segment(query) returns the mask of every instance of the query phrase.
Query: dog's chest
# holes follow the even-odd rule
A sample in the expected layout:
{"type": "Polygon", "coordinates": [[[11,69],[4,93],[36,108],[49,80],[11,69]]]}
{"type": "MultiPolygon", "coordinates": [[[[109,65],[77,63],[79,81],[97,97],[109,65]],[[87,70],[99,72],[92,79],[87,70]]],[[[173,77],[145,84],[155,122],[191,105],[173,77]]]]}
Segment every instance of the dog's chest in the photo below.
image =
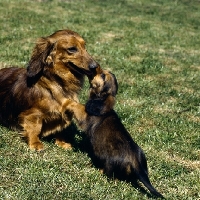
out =
{"type": "Polygon", "coordinates": [[[79,88],[79,86],[73,86],[68,85],[66,88],[66,84],[63,83],[63,85],[56,82],[50,82],[46,79],[42,79],[38,85],[42,91],[41,94],[42,94],[39,102],[35,105],[33,106],[39,108],[39,109],[42,114],[43,121],[42,124],[42,135],[45,136],[60,131],[71,123],[72,118],[71,114],[66,112],[66,110],[65,103],[67,99],[72,99],[76,101],[78,101],[78,95],[77,95],[79,88]]]}
{"type": "Polygon", "coordinates": [[[72,119],[72,115],[71,117],[70,113],[64,112],[66,111],[65,104],[66,99],[76,99],[77,101],[77,96],[76,94],[72,95],[68,95],[66,98],[64,95],[59,94],[56,98],[52,98],[52,94],[48,96],[50,97],[41,99],[40,103],[37,106],[42,114],[43,121],[42,124],[42,135],[45,136],[49,135],[49,134],[57,132],[61,130],[69,125],[72,119]]]}

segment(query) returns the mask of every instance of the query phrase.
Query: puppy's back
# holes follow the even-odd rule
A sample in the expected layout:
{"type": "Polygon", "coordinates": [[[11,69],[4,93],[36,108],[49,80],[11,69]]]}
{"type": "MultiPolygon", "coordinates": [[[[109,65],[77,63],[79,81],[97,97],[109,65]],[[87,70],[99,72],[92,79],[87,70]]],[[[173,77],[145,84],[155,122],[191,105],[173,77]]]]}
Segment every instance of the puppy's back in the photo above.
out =
{"type": "Polygon", "coordinates": [[[115,157],[126,156],[127,152],[134,151],[138,151],[138,147],[139,147],[132,139],[130,135],[125,128],[120,119],[114,110],[111,110],[110,112],[102,116],[90,116],[90,124],[94,124],[93,125],[94,128],[92,130],[89,126],[88,129],[88,133],[91,139],[93,145],[97,150],[98,148],[98,152],[96,152],[100,157],[104,155],[102,154],[107,154],[107,156],[115,157]]]}
{"type": "MultiPolygon", "coordinates": [[[[98,117],[98,123],[94,129],[89,133],[91,143],[93,148],[94,154],[100,161],[100,166],[103,166],[104,172],[107,176],[112,178],[113,174],[115,174],[115,178],[124,179],[132,181],[139,179],[149,190],[153,194],[160,197],[164,197],[152,186],[148,176],[148,172],[147,163],[145,155],[143,151],[134,141],[122,123],[120,119],[113,109],[109,114],[104,116],[98,117]]],[[[95,117],[92,115],[91,119],[95,117]]]]}

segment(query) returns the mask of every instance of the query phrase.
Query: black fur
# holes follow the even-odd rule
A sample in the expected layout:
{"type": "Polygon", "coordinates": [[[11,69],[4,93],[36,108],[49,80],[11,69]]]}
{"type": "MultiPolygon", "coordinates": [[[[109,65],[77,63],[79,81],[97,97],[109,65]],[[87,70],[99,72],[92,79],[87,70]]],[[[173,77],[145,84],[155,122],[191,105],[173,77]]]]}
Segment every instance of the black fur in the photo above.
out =
{"type": "Polygon", "coordinates": [[[104,101],[103,101],[100,99],[93,99],[95,100],[91,100],[87,101],[86,106],[85,104],[86,111],[89,115],[98,116],[100,116],[101,110],[103,109],[104,105],[104,101]]]}
{"type": "Polygon", "coordinates": [[[115,97],[117,93],[118,87],[116,78],[113,74],[106,70],[102,70],[97,68],[98,70],[92,80],[90,80],[90,96],[85,106],[76,102],[70,101],[67,103],[68,108],[73,114],[79,125],[89,138],[91,146],[92,158],[93,162],[97,167],[101,168],[106,175],[111,178],[115,177],[122,180],[127,180],[134,183],[138,180],[142,182],[148,189],[151,193],[158,197],[164,197],[151,185],[148,175],[147,161],[143,151],[133,140],[131,136],[125,128],[117,114],[113,109],[115,102],[115,97]]]}
{"type": "MultiPolygon", "coordinates": [[[[142,149],[135,143],[130,135],[125,128],[117,114],[113,109],[109,112],[102,116],[94,116],[88,115],[86,120],[87,122],[87,127],[86,132],[89,137],[92,148],[94,159],[96,163],[99,167],[103,168],[104,173],[110,178],[115,177],[119,179],[125,180],[129,180],[133,182],[137,179],[141,181],[149,190],[153,194],[159,197],[163,197],[152,185],[149,180],[148,175],[147,163],[145,155],[142,149]]],[[[99,110],[104,102],[98,101],[90,100],[86,107],[86,112],[91,113],[95,113],[94,110],[99,108],[99,110]],[[94,109],[91,107],[95,105],[94,109]]]]}

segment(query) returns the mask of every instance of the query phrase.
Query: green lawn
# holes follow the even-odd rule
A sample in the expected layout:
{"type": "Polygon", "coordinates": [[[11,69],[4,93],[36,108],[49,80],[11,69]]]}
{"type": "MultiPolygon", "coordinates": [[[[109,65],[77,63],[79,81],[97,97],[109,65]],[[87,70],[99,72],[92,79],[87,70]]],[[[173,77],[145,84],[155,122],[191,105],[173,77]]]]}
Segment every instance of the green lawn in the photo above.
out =
{"type": "MultiPolygon", "coordinates": [[[[106,69],[110,69],[117,77],[119,84],[119,90],[115,108],[126,127],[134,139],[143,149],[147,157],[151,182],[167,199],[193,200],[200,199],[200,49],[200,2],[196,0],[167,0],[81,0],[0,0],[0,68],[11,65],[16,65],[24,68],[29,59],[37,37],[49,35],[57,30],[67,28],[78,32],[87,42],[88,52],[106,69]]],[[[0,125],[0,200],[22,200],[26,199],[35,200],[61,200],[65,199],[106,200],[153,199],[132,186],[128,182],[109,180],[104,176],[92,165],[91,160],[87,153],[87,141],[82,133],[73,125],[66,130],[72,139],[73,149],[66,151],[53,144],[53,140],[43,140],[46,149],[41,153],[30,151],[26,143],[20,138],[19,134],[0,125]]],[[[88,91],[87,81],[80,97],[81,102],[86,102],[88,91]]]]}

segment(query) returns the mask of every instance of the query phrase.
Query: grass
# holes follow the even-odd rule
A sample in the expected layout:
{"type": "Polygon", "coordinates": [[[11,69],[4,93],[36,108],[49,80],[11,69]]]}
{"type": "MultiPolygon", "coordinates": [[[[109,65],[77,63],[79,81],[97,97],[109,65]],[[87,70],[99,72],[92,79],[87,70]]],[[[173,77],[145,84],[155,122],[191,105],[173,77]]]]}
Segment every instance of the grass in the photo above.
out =
{"type": "MultiPolygon", "coordinates": [[[[135,140],[143,149],[147,156],[151,180],[154,186],[168,199],[192,200],[200,199],[200,169],[200,73],[200,52],[199,48],[200,40],[200,6],[199,1],[180,0],[175,1],[147,0],[86,0],[82,1],[42,0],[33,1],[17,0],[0,1],[0,45],[0,68],[11,65],[16,65],[20,67],[25,67],[28,61],[35,42],[38,37],[46,36],[59,29],[68,28],[78,32],[87,42],[87,49],[100,64],[104,68],[112,70],[117,77],[119,84],[119,91],[115,108],[124,124],[135,140]]],[[[70,151],[66,151],[53,144],[53,140],[43,140],[46,150],[39,153],[30,151],[24,141],[19,137],[18,133],[0,126],[0,199],[44,199],[89,199],[94,200],[105,199],[153,199],[129,184],[121,181],[108,180],[91,164],[91,160],[86,151],[87,143],[82,132],[78,131],[74,126],[70,127],[68,133],[75,134],[73,142],[74,148],[70,151]]],[[[84,103],[87,98],[88,86],[87,81],[79,99],[84,103]]]]}

